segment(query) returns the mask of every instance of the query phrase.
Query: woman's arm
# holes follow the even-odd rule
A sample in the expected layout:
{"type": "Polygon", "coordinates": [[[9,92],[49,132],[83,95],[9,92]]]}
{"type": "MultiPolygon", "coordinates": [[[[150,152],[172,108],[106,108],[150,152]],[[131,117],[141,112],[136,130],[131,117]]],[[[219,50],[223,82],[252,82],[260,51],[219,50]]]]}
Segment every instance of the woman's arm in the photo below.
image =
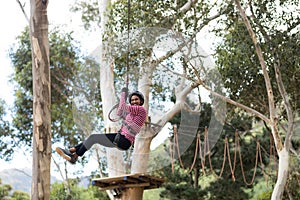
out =
{"type": "Polygon", "coordinates": [[[126,97],[126,92],[122,92],[120,98],[119,106],[117,111],[117,115],[120,116],[126,116],[126,112],[127,114],[126,109],[127,111],[126,106],[127,106],[126,103],[125,99],[126,97]]]}

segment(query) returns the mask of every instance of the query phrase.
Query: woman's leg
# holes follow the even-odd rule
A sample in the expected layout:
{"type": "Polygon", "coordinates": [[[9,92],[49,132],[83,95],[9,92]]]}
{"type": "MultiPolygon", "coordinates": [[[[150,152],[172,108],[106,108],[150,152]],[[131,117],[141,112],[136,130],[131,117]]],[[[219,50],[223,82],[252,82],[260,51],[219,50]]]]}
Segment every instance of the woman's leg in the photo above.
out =
{"type": "Polygon", "coordinates": [[[119,136],[118,140],[116,144],[114,144],[117,133],[109,133],[105,134],[93,134],[88,137],[84,142],[80,144],[75,147],[77,156],[81,156],[95,144],[99,144],[103,146],[112,148],[113,147],[117,147],[122,150],[127,150],[129,149],[131,145],[130,141],[126,139],[124,135],[119,134],[119,136]]]}
{"type": "Polygon", "coordinates": [[[115,138],[114,139],[114,143],[119,149],[124,150],[128,150],[131,146],[132,145],[130,141],[126,138],[125,137],[125,136],[121,134],[117,134],[115,138]]]}
{"type": "Polygon", "coordinates": [[[99,144],[106,147],[115,147],[115,145],[113,143],[114,139],[116,135],[116,133],[110,133],[106,134],[93,134],[88,137],[84,142],[76,146],[75,145],[76,153],[79,156],[83,156],[84,153],[88,150],[95,144],[99,144]]]}
{"type": "Polygon", "coordinates": [[[110,133],[106,134],[93,134],[88,137],[85,141],[69,149],[69,151],[63,149],[59,147],[56,148],[56,151],[64,158],[73,164],[77,161],[78,157],[79,156],[83,156],[83,154],[87,151],[95,144],[99,144],[106,147],[117,147],[122,150],[127,150],[131,147],[131,143],[127,138],[126,140],[125,136],[118,133],[110,133]]]}

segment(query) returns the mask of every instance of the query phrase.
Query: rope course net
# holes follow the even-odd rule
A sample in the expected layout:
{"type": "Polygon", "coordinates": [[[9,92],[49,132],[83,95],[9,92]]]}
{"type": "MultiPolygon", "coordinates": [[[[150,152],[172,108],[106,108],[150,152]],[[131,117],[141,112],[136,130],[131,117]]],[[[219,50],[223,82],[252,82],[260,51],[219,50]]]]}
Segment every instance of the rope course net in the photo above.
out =
{"type": "MultiPolygon", "coordinates": [[[[231,152],[229,140],[227,135],[224,140],[223,155],[223,159],[221,167],[217,173],[212,164],[211,155],[211,150],[209,146],[208,128],[206,126],[203,135],[203,141],[200,140],[201,132],[199,131],[195,140],[196,145],[195,146],[194,154],[192,164],[189,166],[185,166],[180,155],[182,156],[178,138],[180,134],[177,128],[177,125],[173,125],[173,129],[174,137],[170,140],[169,147],[170,154],[171,160],[172,171],[174,174],[174,168],[175,156],[178,156],[178,160],[181,168],[186,169],[191,173],[198,161],[201,166],[201,170],[203,175],[207,175],[207,167],[210,171],[212,175],[219,177],[222,177],[227,162],[229,168],[232,180],[236,182],[236,175],[237,165],[239,164],[244,184],[250,187],[254,182],[258,167],[263,174],[265,178],[266,183],[268,183],[268,179],[271,169],[272,163],[278,163],[274,153],[274,142],[272,137],[270,137],[270,146],[269,153],[264,150],[261,146],[260,142],[257,139],[256,146],[255,159],[253,169],[253,173],[250,181],[246,179],[245,171],[243,163],[243,159],[238,130],[235,133],[233,156],[231,152]],[[270,164],[269,169],[266,169],[262,156],[262,151],[268,155],[270,164]]],[[[185,136],[189,136],[186,133],[185,136]]]]}

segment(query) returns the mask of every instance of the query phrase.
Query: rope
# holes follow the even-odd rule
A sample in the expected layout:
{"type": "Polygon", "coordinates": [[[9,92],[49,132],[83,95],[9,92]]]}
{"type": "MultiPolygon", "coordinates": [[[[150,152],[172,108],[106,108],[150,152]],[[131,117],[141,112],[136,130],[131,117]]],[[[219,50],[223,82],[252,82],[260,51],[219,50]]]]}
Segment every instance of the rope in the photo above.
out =
{"type": "Polygon", "coordinates": [[[202,154],[202,150],[201,141],[199,137],[199,157],[201,162],[202,172],[204,175],[205,173],[205,160],[202,155],[204,155],[205,158],[205,154],[202,154]]]}
{"type": "Polygon", "coordinates": [[[184,165],[180,155],[181,155],[180,152],[179,144],[178,140],[177,129],[177,125],[174,125],[173,128],[174,132],[174,136],[175,144],[177,148],[177,152],[180,163],[180,165],[184,170],[184,165]]]}
{"type": "Polygon", "coordinates": [[[235,181],[234,171],[232,165],[231,161],[230,150],[228,141],[228,137],[226,137],[227,152],[229,165],[232,176],[233,181],[235,181]]]}
{"type": "Polygon", "coordinates": [[[224,146],[223,161],[220,173],[219,177],[221,177],[223,173],[225,167],[226,159],[226,152],[228,151],[226,151],[228,140],[227,136],[225,139],[224,146]]]}
{"type": "Polygon", "coordinates": [[[264,175],[266,183],[267,182],[267,178],[264,167],[262,159],[261,147],[259,143],[259,151],[260,163],[262,172],[264,175]]]}
{"type": "MultiPolygon", "coordinates": [[[[205,167],[206,157],[206,152],[208,140],[207,135],[208,134],[204,134],[204,140],[203,155],[203,164],[205,167]]],[[[205,176],[205,171],[203,173],[205,176]]]]}
{"type": "Polygon", "coordinates": [[[236,167],[237,153],[237,147],[239,144],[237,142],[239,138],[238,132],[236,129],[235,134],[235,141],[234,146],[235,144],[234,156],[234,160],[233,164],[234,162],[233,170],[234,172],[236,167]]]}
{"type": "MultiPolygon", "coordinates": [[[[230,154],[230,149],[228,140],[228,136],[225,137],[224,146],[223,160],[220,172],[219,177],[222,177],[224,170],[226,162],[226,157],[228,157],[229,166],[233,182],[236,180],[235,173],[237,160],[237,156],[239,156],[241,171],[244,183],[248,186],[253,185],[254,181],[257,171],[258,164],[260,161],[261,168],[264,172],[264,164],[263,166],[261,147],[259,141],[256,141],[256,156],[255,160],[254,171],[250,182],[247,181],[243,165],[240,142],[239,141],[239,135],[236,129],[235,136],[235,146],[233,162],[232,162],[230,154]]],[[[208,134],[208,130],[205,126],[204,138],[203,151],[202,153],[202,146],[200,136],[200,132],[197,133],[196,144],[193,161],[191,166],[188,173],[190,173],[196,164],[197,156],[198,152],[201,163],[202,171],[205,176],[205,164],[206,156],[208,156],[210,168],[211,172],[216,175],[216,173],[212,166],[211,157],[209,148],[208,134]]],[[[178,141],[177,125],[173,125],[174,135],[174,144],[173,148],[177,147],[178,158],[179,158],[181,168],[184,169],[184,165],[180,156],[180,151],[178,141]]],[[[171,151],[171,144],[170,146],[170,151],[172,166],[172,171],[174,174],[174,151],[171,151]]],[[[274,153],[273,143],[271,141],[270,150],[270,154],[272,158],[272,152],[274,153]]]]}
{"type": "Polygon", "coordinates": [[[169,148],[171,160],[172,172],[173,175],[175,171],[174,154],[174,146],[171,140],[171,138],[170,136],[169,143],[169,148]]]}
{"type": "MultiPolygon", "coordinates": [[[[130,55],[130,9],[131,5],[130,4],[130,0],[128,0],[127,7],[128,10],[127,15],[127,45],[126,62],[126,75],[125,86],[127,89],[128,91],[129,79],[129,71],[130,63],[129,65],[130,55]]],[[[114,119],[112,118],[111,117],[112,112],[118,107],[119,103],[118,103],[114,105],[109,112],[108,117],[110,121],[115,122],[119,121],[119,118],[114,119]]]]}
{"type": "Polygon", "coordinates": [[[127,49],[127,55],[126,60],[127,64],[126,75],[126,87],[128,90],[129,78],[129,74],[130,62],[129,64],[130,58],[130,15],[131,5],[130,0],[128,0],[127,9],[128,9],[127,16],[127,38],[128,42],[127,49]]]}
{"type": "MultiPolygon", "coordinates": [[[[259,142],[257,140],[256,145],[256,154],[254,172],[250,183],[248,182],[247,182],[243,167],[241,151],[240,150],[240,146],[238,133],[236,130],[235,137],[235,149],[234,154],[233,167],[232,164],[231,159],[229,146],[228,137],[226,136],[224,144],[224,148],[223,161],[221,171],[219,177],[221,177],[223,173],[225,167],[226,159],[226,155],[228,156],[228,160],[230,169],[232,176],[233,181],[235,181],[236,180],[235,173],[237,157],[237,151],[239,154],[240,162],[243,179],[244,183],[249,186],[253,184],[257,170],[258,162],[258,158],[263,172],[264,169],[262,159],[261,147],[259,142]]],[[[210,168],[213,173],[214,173],[211,162],[210,163],[210,168]]],[[[210,158],[210,153],[209,155],[209,160],[210,158]]],[[[208,136],[204,137],[207,138],[207,137],[208,136]]]]}
{"type": "MultiPolygon", "coordinates": [[[[222,177],[222,175],[224,171],[226,160],[226,156],[227,154],[229,164],[230,170],[232,177],[233,181],[237,180],[236,179],[234,175],[234,167],[232,167],[231,160],[230,151],[229,147],[228,136],[226,136],[225,139],[224,146],[223,157],[223,161],[219,177],[222,177]]],[[[234,165],[235,167],[235,164],[234,165]]]]}
{"type": "Polygon", "coordinates": [[[243,175],[243,179],[244,183],[248,186],[252,185],[254,181],[256,173],[258,161],[258,157],[260,150],[260,145],[258,141],[255,143],[257,144],[256,147],[256,157],[254,169],[253,175],[251,180],[250,183],[247,182],[243,166],[242,157],[240,149],[240,145],[239,140],[237,140],[238,144],[238,149],[240,162],[242,175],[243,175]]]}
{"type": "Polygon", "coordinates": [[[190,168],[189,173],[192,171],[195,165],[197,157],[199,145],[200,135],[199,131],[197,134],[196,143],[195,151],[194,156],[193,162],[190,168]]]}
{"type": "MultiPolygon", "coordinates": [[[[209,143],[207,138],[207,148],[209,151],[208,152],[208,156],[210,168],[211,172],[213,173],[212,163],[211,159],[210,148],[209,143]]],[[[205,131],[205,137],[208,138],[208,129],[206,126],[205,131]]]]}

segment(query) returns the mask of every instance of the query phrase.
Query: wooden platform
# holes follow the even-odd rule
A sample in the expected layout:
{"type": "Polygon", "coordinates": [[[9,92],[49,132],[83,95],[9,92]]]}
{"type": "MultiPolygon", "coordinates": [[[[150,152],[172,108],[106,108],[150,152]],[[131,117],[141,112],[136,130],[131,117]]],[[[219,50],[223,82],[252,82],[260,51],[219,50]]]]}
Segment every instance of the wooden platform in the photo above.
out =
{"type": "Polygon", "coordinates": [[[97,186],[102,190],[109,190],[118,188],[122,189],[129,188],[142,187],[145,189],[151,189],[158,188],[163,184],[164,180],[163,178],[160,178],[149,175],[141,174],[131,174],[127,175],[122,175],[114,177],[109,177],[94,179],[92,180],[92,184],[93,186],[97,186]]]}

